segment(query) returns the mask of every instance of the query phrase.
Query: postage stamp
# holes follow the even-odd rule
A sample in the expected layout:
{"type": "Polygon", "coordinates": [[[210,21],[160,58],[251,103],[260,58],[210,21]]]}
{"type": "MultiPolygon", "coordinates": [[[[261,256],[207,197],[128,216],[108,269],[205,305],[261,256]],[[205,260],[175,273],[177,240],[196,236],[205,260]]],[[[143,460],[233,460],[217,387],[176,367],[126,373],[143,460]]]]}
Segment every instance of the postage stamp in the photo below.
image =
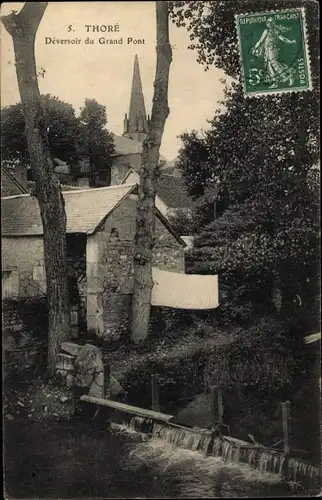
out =
{"type": "Polygon", "coordinates": [[[305,15],[305,8],[293,8],[285,10],[246,14],[239,14],[235,16],[239,42],[240,54],[243,75],[244,95],[249,96],[297,91],[311,90],[310,62],[306,36],[305,15]]]}

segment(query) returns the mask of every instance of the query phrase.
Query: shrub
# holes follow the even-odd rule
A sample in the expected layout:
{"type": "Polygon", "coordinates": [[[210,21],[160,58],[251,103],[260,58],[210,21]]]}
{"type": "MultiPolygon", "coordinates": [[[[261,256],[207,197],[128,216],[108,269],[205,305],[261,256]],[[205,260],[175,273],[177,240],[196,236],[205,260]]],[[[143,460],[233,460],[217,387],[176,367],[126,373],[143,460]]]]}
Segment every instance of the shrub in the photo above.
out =
{"type": "Polygon", "coordinates": [[[4,358],[5,374],[6,378],[17,375],[28,370],[34,369],[38,366],[42,368],[45,364],[47,350],[48,320],[48,314],[47,301],[45,297],[36,297],[30,298],[18,297],[3,300],[3,314],[4,322],[3,326],[4,340],[4,358]]]}

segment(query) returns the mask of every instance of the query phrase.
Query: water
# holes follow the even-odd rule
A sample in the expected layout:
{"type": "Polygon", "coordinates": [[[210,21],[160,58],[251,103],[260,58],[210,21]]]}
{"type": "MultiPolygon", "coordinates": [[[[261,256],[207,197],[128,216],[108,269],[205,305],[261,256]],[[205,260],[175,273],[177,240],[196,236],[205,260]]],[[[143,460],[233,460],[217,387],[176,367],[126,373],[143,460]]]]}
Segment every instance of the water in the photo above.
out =
{"type": "Polygon", "coordinates": [[[192,451],[198,451],[205,457],[212,455],[213,457],[220,458],[222,462],[230,464],[247,464],[252,468],[256,468],[260,473],[265,475],[270,474],[282,476],[286,476],[294,483],[299,482],[311,489],[318,488],[320,481],[320,470],[307,463],[302,460],[292,458],[288,460],[281,453],[258,446],[259,447],[250,446],[246,443],[237,439],[227,438],[225,440],[217,438],[213,440],[209,430],[197,428],[189,429],[179,426],[173,426],[161,423],[157,423],[150,419],[146,419],[139,417],[133,417],[130,422],[129,427],[135,430],[144,430],[144,432],[149,432],[152,438],[156,438],[165,443],[181,448],[192,451]]]}
{"type": "Polygon", "coordinates": [[[205,456],[211,444],[207,433],[187,433],[181,429],[170,432],[161,425],[148,422],[151,428],[152,437],[145,436],[136,431],[145,423],[133,418],[130,426],[112,424],[111,428],[99,427],[93,423],[69,422],[63,423],[45,422],[10,422],[5,429],[5,477],[7,497],[32,499],[53,498],[166,498],[267,497],[290,496],[294,494],[289,484],[284,483],[277,474],[265,473],[252,469],[248,463],[232,464],[226,461],[236,453],[226,446],[224,457],[215,456],[218,443],[213,443],[213,456],[205,456]]]}

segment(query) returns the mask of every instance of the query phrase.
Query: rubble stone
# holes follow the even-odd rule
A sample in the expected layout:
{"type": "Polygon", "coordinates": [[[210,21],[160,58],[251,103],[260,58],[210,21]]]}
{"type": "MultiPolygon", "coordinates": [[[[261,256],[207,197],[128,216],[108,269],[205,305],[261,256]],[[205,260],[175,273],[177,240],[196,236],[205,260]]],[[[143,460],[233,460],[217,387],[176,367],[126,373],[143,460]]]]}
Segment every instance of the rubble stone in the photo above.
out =
{"type": "Polygon", "coordinates": [[[110,382],[108,390],[108,393],[112,396],[116,396],[124,392],[124,390],[120,383],[112,376],[110,376],[110,382]]]}
{"type": "Polygon", "coordinates": [[[67,388],[71,388],[74,384],[74,376],[72,374],[68,373],[66,377],[66,386],[67,388]]]}
{"type": "Polygon", "coordinates": [[[56,369],[59,370],[71,371],[74,369],[74,365],[75,357],[64,353],[59,353],[56,358],[56,369]]]}
{"type": "Polygon", "coordinates": [[[74,357],[77,357],[82,346],[79,345],[71,342],[63,342],[61,345],[61,351],[70,355],[74,357]]]}

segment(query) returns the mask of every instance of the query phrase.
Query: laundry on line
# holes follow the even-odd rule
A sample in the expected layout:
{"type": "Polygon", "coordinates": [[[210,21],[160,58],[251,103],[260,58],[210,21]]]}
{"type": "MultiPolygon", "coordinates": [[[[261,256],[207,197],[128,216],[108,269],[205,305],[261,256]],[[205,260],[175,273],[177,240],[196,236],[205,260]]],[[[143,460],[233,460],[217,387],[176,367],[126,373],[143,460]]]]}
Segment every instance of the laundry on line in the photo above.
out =
{"type": "Polygon", "coordinates": [[[152,272],[153,284],[151,304],[155,306],[162,306],[181,309],[213,309],[219,306],[218,275],[193,275],[170,272],[161,270],[157,268],[153,268],[152,272]]]}

